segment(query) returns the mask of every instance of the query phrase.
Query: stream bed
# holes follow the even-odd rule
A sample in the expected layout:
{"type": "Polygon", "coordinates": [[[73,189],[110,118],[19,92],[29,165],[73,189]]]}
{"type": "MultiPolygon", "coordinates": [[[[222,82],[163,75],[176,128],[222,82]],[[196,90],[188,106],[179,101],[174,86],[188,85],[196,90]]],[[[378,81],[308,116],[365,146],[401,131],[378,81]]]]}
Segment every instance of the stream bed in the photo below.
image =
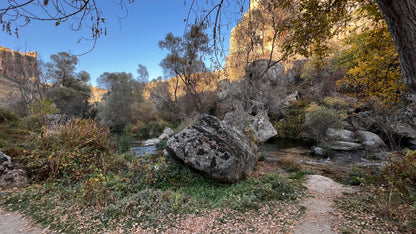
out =
{"type": "Polygon", "coordinates": [[[357,167],[366,172],[375,173],[387,163],[385,159],[387,153],[383,152],[375,154],[370,154],[364,151],[348,152],[335,151],[328,157],[322,157],[311,155],[311,149],[314,143],[301,141],[290,141],[286,139],[272,139],[259,147],[259,152],[265,161],[266,164],[274,164],[288,168],[308,170],[340,181],[353,167],[357,167]]]}
{"type": "Polygon", "coordinates": [[[133,141],[132,143],[131,150],[130,148],[131,152],[132,152],[138,156],[143,156],[146,154],[153,154],[157,152],[158,150],[155,145],[147,146],[140,146],[142,145],[142,141],[133,141]]]}

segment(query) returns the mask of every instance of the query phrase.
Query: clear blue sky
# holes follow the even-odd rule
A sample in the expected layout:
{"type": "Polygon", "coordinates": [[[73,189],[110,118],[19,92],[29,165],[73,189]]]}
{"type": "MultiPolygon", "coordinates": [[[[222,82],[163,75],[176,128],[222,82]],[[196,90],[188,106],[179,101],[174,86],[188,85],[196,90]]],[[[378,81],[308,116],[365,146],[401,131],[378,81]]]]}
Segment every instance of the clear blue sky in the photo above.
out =
{"type": "MultiPolygon", "coordinates": [[[[138,63],[146,66],[149,72],[149,78],[153,79],[164,75],[159,65],[160,61],[165,57],[167,52],[158,48],[158,41],[163,40],[167,33],[171,32],[175,35],[182,35],[185,28],[184,20],[187,16],[189,7],[184,5],[184,0],[137,0],[128,7],[128,15],[126,19],[119,20],[118,16],[123,16],[124,12],[110,0],[100,0],[99,7],[103,12],[103,17],[107,19],[107,29],[108,35],[100,38],[97,42],[95,49],[90,53],[79,57],[78,71],[84,70],[91,74],[92,85],[95,85],[95,79],[105,72],[128,72],[136,76],[138,63]]],[[[56,27],[54,22],[33,22],[27,26],[19,29],[19,39],[14,36],[10,36],[4,32],[0,32],[0,46],[24,52],[29,51],[38,51],[39,57],[45,61],[49,61],[50,55],[63,51],[78,54],[88,51],[92,44],[87,41],[76,42],[81,38],[91,36],[87,28],[76,32],[72,31],[66,23],[56,27]]],[[[4,7],[5,3],[0,3],[0,7],[4,7]]],[[[232,18],[239,18],[232,15],[228,16],[232,18]]]]}

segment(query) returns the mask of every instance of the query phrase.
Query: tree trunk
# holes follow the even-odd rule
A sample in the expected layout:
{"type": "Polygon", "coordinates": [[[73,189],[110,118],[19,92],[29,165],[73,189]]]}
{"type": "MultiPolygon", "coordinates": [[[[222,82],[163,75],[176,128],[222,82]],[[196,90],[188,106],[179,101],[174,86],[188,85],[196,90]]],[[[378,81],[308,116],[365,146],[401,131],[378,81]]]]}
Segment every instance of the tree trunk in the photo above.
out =
{"type": "Polygon", "coordinates": [[[377,3],[387,23],[388,27],[396,45],[400,59],[402,78],[411,96],[416,96],[416,0],[376,0],[377,3]]]}

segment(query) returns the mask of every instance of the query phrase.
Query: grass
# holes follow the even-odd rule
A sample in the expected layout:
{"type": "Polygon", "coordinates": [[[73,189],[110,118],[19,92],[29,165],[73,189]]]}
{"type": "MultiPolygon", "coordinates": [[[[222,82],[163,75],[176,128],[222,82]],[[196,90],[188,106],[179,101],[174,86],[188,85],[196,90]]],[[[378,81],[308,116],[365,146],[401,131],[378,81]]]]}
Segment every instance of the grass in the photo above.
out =
{"type": "MultiPolygon", "coordinates": [[[[277,174],[266,175],[259,178],[250,178],[238,184],[221,184],[196,174],[188,169],[166,164],[166,169],[158,171],[148,171],[152,179],[148,181],[144,174],[126,170],[120,174],[109,174],[100,186],[89,188],[93,194],[82,194],[87,191],[86,184],[81,182],[69,184],[63,180],[38,184],[34,184],[28,188],[11,193],[3,193],[0,205],[9,210],[18,210],[44,225],[67,233],[88,232],[101,232],[118,228],[128,231],[137,223],[146,228],[166,228],[179,217],[188,214],[199,214],[215,209],[231,209],[238,213],[257,210],[273,201],[296,202],[302,194],[302,187],[299,180],[283,178],[277,174]],[[90,203],[88,201],[92,197],[102,201],[90,203]]],[[[164,161],[154,157],[146,162],[142,162],[151,168],[157,160],[164,161]]]]}
{"type": "Polygon", "coordinates": [[[19,118],[14,114],[10,111],[6,110],[0,108],[0,149],[23,143],[26,139],[27,132],[20,130],[19,130],[18,126],[19,118]]]}

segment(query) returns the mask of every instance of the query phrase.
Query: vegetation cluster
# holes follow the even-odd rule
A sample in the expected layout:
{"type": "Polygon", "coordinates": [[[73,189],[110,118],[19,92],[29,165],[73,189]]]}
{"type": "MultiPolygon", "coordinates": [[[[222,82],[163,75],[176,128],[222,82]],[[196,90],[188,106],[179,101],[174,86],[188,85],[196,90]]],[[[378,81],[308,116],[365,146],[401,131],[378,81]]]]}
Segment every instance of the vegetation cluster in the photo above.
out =
{"type": "MultiPolygon", "coordinates": [[[[236,69],[227,76],[240,81],[239,86],[218,75],[223,72],[214,72],[205,64],[206,56],[213,55],[205,24],[193,24],[182,38],[169,33],[158,45],[169,52],[160,64],[169,80],[158,79],[148,84],[149,76],[146,67],[139,64],[137,77],[125,72],[103,73],[98,79],[98,85],[108,91],[100,103],[90,103],[91,92],[89,75],[86,71],[76,72],[77,57],[65,52],[52,55],[49,63],[39,62],[39,77],[25,77],[27,82],[9,78],[21,89],[23,107],[12,111],[0,109],[0,148],[28,172],[31,183],[27,188],[1,194],[0,205],[11,210],[19,210],[33,217],[37,221],[61,232],[102,232],[120,229],[129,232],[137,226],[165,230],[180,216],[202,213],[218,209],[231,209],[237,212],[256,211],[273,202],[296,202],[302,195],[302,179],[307,172],[288,164],[283,166],[289,174],[286,178],[275,171],[266,175],[254,176],[234,185],[216,183],[170,162],[162,153],[140,156],[134,155],[130,150],[132,141],[158,137],[167,126],[177,130],[191,123],[197,114],[207,113],[223,117],[227,112],[240,109],[253,115],[266,111],[277,131],[279,138],[311,140],[325,148],[325,134],[329,128],[357,128],[350,123],[354,113],[364,112],[373,114],[374,118],[367,128],[380,135],[393,152],[390,160],[380,171],[370,174],[355,166],[344,179],[345,183],[360,186],[370,191],[368,196],[347,204],[340,201],[339,206],[352,211],[367,203],[368,212],[375,212],[385,223],[392,223],[406,233],[416,230],[414,212],[416,208],[416,152],[402,150],[407,139],[400,139],[393,126],[411,103],[406,99],[407,91],[401,77],[401,69],[395,45],[387,26],[373,1],[365,1],[342,8],[344,1],[333,1],[331,6],[322,5],[324,1],[292,1],[280,0],[283,8],[276,10],[276,4],[263,5],[254,15],[255,25],[269,25],[273,30],[263,38],[257,33],[242,34],[248,48],[243,48],[244,68],[257,58],[285,59],[286,65],[298,58],[303,58],[302,64],[293,75],[291,90],[296,88],[299,98],[285,106],[280,106],[280,90],[269,84],[262,86],[258,82],[264,77],[245,77],[244,71],[236,69]],[[220,98],[221,92],[238,86],[237,99],[220,98]],[[260,56],[251,55],[264,46],[264,42],[271,43],[270,50],[260,56]],[[318,25],[304,31],[305,21],[318,25]],[[324,7],[333,7],[339,10],[325,14],[324,7]],[[353,30],[347,26],[349,22],[357,26],[353,30]],[[63,120],[62,116],[69,116],[70,120],[63,120]],[[261,107],[260,101],[268,102],[261,107]]],[[[159,147],[163,149],[165,142],[161,142],[159,147]]],[[[268,65],[276,65],[278,60],[268,65]]]]}
{"type": "Polygon", "coordinates": [[[116,153],[116,142],[111,142],[108,128],[99,127],[98,121],[75,119],[67,125],[62,126],[56,134],[37,136],[27,140],[23,145],[9,148],[5,152],[17,160],[29,173],[31,184],[28,188],[2,195],[1,205],[7,209],[20,210],[29,215],[39,222],[64,232],[83,232],[112,230],[118,228],[128,231],[132,229],[134,224],[140,224],[142,228],[151,227],[166,228],[170,225],[163,217],[203,212],[207,210],[227,208],[240,211],[258,209],[269,202],[276,201],[295,201],[300,198],[302,189],[299,179],[287,179],[276,173],[255,178],[251,178],[244,182],[233,185],[217,183],[195,174],[188,169],[172,164],[162,155],[146,155],[140,158],[130,152],[116,153]]]}

